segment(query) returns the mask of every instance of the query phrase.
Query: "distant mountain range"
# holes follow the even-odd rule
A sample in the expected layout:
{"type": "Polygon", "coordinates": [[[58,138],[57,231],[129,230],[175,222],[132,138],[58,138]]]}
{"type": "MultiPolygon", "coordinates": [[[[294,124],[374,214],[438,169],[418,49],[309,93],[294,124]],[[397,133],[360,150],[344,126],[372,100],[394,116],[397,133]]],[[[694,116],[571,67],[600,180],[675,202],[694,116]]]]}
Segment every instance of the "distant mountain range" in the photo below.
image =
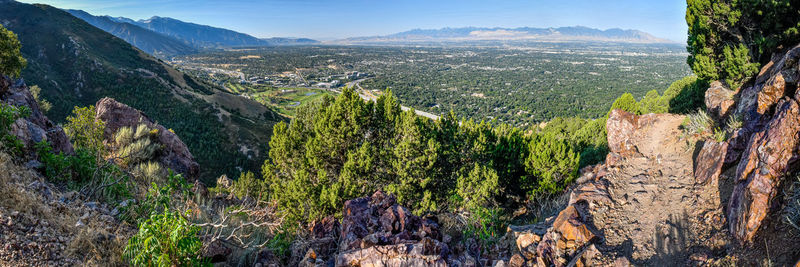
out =
{"type": "Polygon", "coordinates": [[[360,44],[364,45],[375,44],[404,44],[427,43],[465,43],[485,41],[546,42],[565,42],[588,41],[638,43],[675,43],[674,41],[658,38],[648,33],[636,30],[611,29],[603,30],[580,26],[573,27],[543,28],[522,27],[518,28],[489,28],[475,27],[428,29],[417,29],[384,36],[358,37],[337,40],[326,42],[332,44],[360,44]]]}
{"type": "Polygon", "coordinates": [[[186,54],[196,52],[196,49],[213,48],[245,47],[314,44],[320,43],[315,40],[304,38],[286,38],[278,37],[261,39],[250,35],[226,29],[186,22],[171,18],[155,16],[146,20],[134,20],[123,17],[95,16],[81,10],[65,10],[71,14],[83,20],[132,44],[142,50],[154,55],[163,56],[186,54]]]}

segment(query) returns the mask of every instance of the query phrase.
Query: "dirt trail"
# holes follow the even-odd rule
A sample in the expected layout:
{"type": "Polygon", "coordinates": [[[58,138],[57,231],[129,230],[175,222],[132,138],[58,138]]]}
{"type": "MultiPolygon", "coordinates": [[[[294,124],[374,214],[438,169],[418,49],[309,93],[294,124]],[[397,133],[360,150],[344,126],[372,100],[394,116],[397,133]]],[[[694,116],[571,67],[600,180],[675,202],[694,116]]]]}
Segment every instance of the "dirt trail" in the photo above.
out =
{"type": "Polygon", "coordinates": [[[604,179],[609,181],[609,193],[613,202],[607,206],[592,211],[593,222],[604,238],[598,248],[606,254],[627,257],[634,265],[659,266],[673,266],[687,264],[687,260],[692,253],[706,252],[720,248],[723,244],[705,244],[711,242],[700,237],[714,235],[722,230],[711,227],[722,228],[722,223],[712,223],[708,220],[724,220],[716,183],[704,186],[696,186],[693,174],[693,151],[681,137],[680,125],[685,117],[676,115],[662,115],[636,132],[636,146],[641,155],[628,157],[616,167],[610,167],[608,175],[604,179]]]}

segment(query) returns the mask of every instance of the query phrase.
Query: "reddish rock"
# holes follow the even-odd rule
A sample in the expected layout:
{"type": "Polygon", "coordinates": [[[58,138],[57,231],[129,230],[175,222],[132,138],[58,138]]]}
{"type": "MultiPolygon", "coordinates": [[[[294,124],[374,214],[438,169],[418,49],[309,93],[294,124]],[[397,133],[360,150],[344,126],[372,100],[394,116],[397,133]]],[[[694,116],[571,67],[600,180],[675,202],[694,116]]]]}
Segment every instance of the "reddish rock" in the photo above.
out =
{"type": "Polygon", "coordinates": [[[790,169],[791,163],[796,160],[796,150],[798,146],[798,133],[800,133],[800,110],[797,103],[790,99],[782,99],[779,104],[774,116],[766,126],[765,130],[753,134],[740,162],[737,167],[736,185],[732,193],[729,203],[728,216],[731,232],[740,242],[751,242],[770,210],[771,203],[777,192],[782,178],[790,169]]]}
{"type": "Polygon", "coordinates": [[[405,208],[397,204],[395,197],[378,191],[370,197],[359,198],[345,202],[338,248],[339,252],[336,259],[336,266],[415,266],[422,265],[445,266],[449,253],[448,246],[442,242],[437,223],[430,220],[413,215],[405,208]]]}
{"type": "Polygon", "coordinates": [[[722,83],[717,81],[711,83],[710,88],[708,88],[705,94],[705,104],[708,111],[714,118],[721,119],[727,117],[732,109],[734,102],[733,98],[734,92],[724,87],[722,83]]]}
{"type": "Polygon", "coordinates": [[[597,237],[593,232],[589,230],[588,226],[584,224],[583,219],[574,206],[570,205],[559,213],[553,224],[553,230],[560,233],[562,241],[564,241],[565,248],[577,248],[597,237]]]}
{"type": "Polygon", "coordinates": [[[191,180],[196,179],[199,171],[199,165],[194,159],[188,148],[180,139],[176,134],[162,126],[155,123],[141,112],[133,108],[109,98],[102,98],[96,104],[96,118],[105,122],[106,126],[104,133],[104,138],[110,139],[116,131],[123,127],[129,127],[134,128],[140,124],[144,123],[149,127],[158,130],[158,142],[163,145],[163,149],[158,161],[175,172],[184,174],[185,177],[191,180]]]}
{"type": "Polygon", "coordinates": [[[610,151],[625,156],[632,154],[638,153],[638,151],[634,144],[634,139],[635,130],[639,127],[638,118],[635,114],[629,113],[620,109],[616,109],[611,111],[606,125],[608,144],[610,151]]]}
{"type": "Polygon", "coordinates": [[[726,142],[722,142],[706,141],[696,158],[694,172],[695,182],[699,184],[706,184],[710,182],[715,181],[719,178],[723,166],[726,160],[726,155],[728,143],[726,142]]]}
{"type": "Polygon", "coordinates": [[[753,133],[760,131],[770,119],[771,115],[771,111],[786,94],[794,90],[787,90],[787,84],[792,85],[794,88],[798,82],[798,59],[800,59],[800,46],[795,46],[784,54],[775,54],[769,63],[764,66],[756,78],[753,85],[742,90],[739,97],[739,103],[737,103],[736,112],[743,115],[744,123],[744,127],[748,132],[753,133]]]}

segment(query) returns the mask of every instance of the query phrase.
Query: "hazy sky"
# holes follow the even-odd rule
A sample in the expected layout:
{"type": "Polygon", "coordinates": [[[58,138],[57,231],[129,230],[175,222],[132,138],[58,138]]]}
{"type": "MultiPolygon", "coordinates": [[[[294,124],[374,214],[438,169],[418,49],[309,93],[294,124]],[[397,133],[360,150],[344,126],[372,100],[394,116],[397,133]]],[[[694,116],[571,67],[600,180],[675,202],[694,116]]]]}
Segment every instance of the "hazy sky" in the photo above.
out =
{"type": "Polygon", "coordinates": [[[22,0],[29,3],[46,3],[60,8],[81,9],[95,15],[125,16],[136,20],[156,16],[171,17],[185,21],[231,29],[260,37],[305,37],[323,39],[390,34],[416,28],[433,28],[475,26],[482,27],[553,27],[578,25],[604,29],[611,28],[638,29],[660,37],[682,42],[686,40],[687,27],[684,20],[686,4],[685,0],[558,0],[554,1],[528,0],[412,0],[405,1],[389,0],[226,0],[220,1],[196,0],[22,0]]]}

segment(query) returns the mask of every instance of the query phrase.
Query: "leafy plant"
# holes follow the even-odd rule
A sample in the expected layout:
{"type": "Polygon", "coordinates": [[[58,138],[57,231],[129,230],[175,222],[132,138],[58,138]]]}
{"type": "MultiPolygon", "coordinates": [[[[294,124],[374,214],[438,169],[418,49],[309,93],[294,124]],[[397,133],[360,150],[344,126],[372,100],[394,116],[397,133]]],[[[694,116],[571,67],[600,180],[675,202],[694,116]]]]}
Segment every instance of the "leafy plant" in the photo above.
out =
{"type": "Polygon", "coordinates": [[[713,120],[704,110],[700,109],[693,113],[688,115],[686,120],[683,126],[684,131],[693,134],[702,134],[707,132],[711,130],[714,124],[713,120]]]}
{"type": "Polygon", "coordinates": [[[95,119],[96,110],[94,106],[87,107],[75,107],[72,112],[72,115],[67,117],[67,122],[64,126],[64,129],[67,135],[75,147],[83,148],[91,151],[101,157],[103,157],[98,153],[105,151],[103,143],[103,133],[105,128],[105,124],[103,121],[95,119]]]}
{"type": "Polygon", "coordinates": [[[30,116],[30,109],[25,106],[16,107],[2,103],[0,103],[0,148],[15,154],[21,153],[24,146],[16,136],[9,134],[10,126],[18,119],[30,116]]]}
{"type": "Polygon", "coordinates": [[[165,211],[161,213],[153,214],[139,225],[139,230],[137,234],[130,238],[122,257],[129,261],[131,265],[138,266],[211,266],[208,262],[200,257],[200,251],[202,243],[197,235],[201,228],[191,225],[180,213],[165,211]]]}
{"type": "Polygon", "coordinates": [[[637,114],[641,114],[641,110],[639,105],[631,93],[624,93],[614,101],[609,111],[609,115],[612,110],[616,109],[620,109],[630,113],[637,114]]]}
{"type": "Polygon", "coordinates": [[[15,77],[19,76],[20,72],[27,65],[27,61],[23,57],[20,52],[21,45],[16,34],[7,29],[0,24],[0,74],[15,77]]]}

